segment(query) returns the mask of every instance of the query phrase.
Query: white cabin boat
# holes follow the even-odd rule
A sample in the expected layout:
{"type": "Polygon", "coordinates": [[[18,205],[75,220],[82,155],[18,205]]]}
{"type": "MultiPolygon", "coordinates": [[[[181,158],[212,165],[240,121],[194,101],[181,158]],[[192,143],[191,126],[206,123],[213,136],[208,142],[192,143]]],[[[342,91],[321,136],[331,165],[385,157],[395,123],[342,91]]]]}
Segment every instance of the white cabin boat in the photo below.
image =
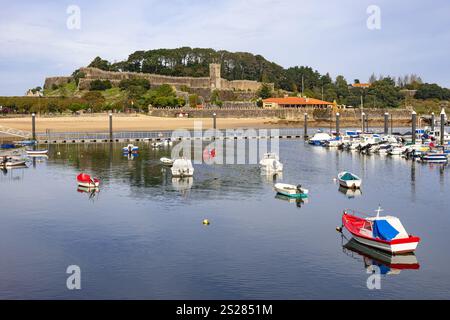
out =
{"type": "Polygon", "coordinates": [[[194,168],[190,159],[189,159],[182,158],[174,160],[171,170],[171,172],[173,177],[189,177],[193,176],[194,172],[194,168]]]}
{"type": "Polygon", "coordinates": [[[262,170],[269,172],[281,172],[283,169],[283,165],[279,160],[279,156],[275,153],[266,153],[260,161],[259,163],[261,167],[262,170]]]}

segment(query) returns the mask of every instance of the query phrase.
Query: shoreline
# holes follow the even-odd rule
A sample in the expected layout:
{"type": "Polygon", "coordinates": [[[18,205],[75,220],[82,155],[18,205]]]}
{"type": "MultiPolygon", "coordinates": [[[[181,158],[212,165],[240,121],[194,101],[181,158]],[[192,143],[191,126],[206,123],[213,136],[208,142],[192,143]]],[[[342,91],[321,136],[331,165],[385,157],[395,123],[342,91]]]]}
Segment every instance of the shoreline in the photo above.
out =
{"type": "MultiPolygon", "coordinates": [[[[113,130],[117,132],[120,131],[163,131],[181,129],[193,130],[195,126],[201,125],[202,129],[209,129],[213,128],[213,118],[171,118],[142,115],[124,116],[122,115],[113,117],[113,130]]],[[[51,117],[36,117],[36,132],[40,133],[51,132],[109,132],[109,117],[105,115],[87,116],[51,117]]],[[[285,120],[277,118],[217,118],[217,129],[224,129],[253,128],[258,129],[265,128],[269,129],[274,128],[303,128],[304,124],[303,120],[285,120]]],[[[18,117],[16,118],[0,118],[0,126],[31,132],[32,122],[31,117],[18,117]]],[[[308,128],[335,128],[335,122],[326,120],[310,120],[308,123],[308,128]]],[[[340,128],[353,128],[361,126],[360,122],[341,119],[340,124],[340,128]]],[[[374,119],[369,122],[369,127],[384,127],[383,120],[374,119]]],[[[400,120],[394,122],[394,127],[404,127],[409,126],[408,121],[400,120]]],[[[0,134],[3,137],[9,137],[4,135],[0,134]]]]}

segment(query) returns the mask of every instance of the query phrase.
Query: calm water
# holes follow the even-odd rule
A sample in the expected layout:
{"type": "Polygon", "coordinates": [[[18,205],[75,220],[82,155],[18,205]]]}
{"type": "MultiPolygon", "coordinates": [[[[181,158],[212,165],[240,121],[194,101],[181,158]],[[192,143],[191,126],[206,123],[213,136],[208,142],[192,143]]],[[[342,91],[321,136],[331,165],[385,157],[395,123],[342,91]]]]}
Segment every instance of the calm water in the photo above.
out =
{"type": "Polygon", "coordinates": [[[231,299],[402,298],[450,298],[450,252],[448,248],[448,231],[450,226],[449,169],[438,166],[431,167],[402,159],[368,156],[308,146],[301,140],[282,140],[280,144],[280,157],[285,166],[283,176],[277,180],[295,184],[300,183],[311,190],[308,203],[293,203],[276,197],[272,187],[275,180],[262,176],[257,165],[196,166],[194,181],[174,181],[158,162],[159,157],[170,155],[170,150],[155,151],[142,143],[140,155],[132,161],[121,155],[121,145],[71,145],[51,146],[48,160],[31,163],[27,169],[16,169],[0,175],[0,298],[70,298],[231,299]],[[366,284],[369,259],[341,247],[348,241],[334,230],[339,225],[342,210],[348,207],[371,214],[380,203],[388,213],[399,217],[409,232],[421,236],[423,240],[416,253],[420,269],[381,275],[381,290],[368,290],[366,284]],[[339,170],[352,170],[364,179],[362,195],[352,198],[341,192],[333,179],[339,170]],[[102,178],[101,191],[94,196],[76,191],[75,177],[82,170],[102,178]],[[82,273],[82,290],[70,292],[66,287],[66,268],[70,265],[79,265],[82,273]],[[212,222],[207,228],[201,224],[205,217],[212,222]]]}

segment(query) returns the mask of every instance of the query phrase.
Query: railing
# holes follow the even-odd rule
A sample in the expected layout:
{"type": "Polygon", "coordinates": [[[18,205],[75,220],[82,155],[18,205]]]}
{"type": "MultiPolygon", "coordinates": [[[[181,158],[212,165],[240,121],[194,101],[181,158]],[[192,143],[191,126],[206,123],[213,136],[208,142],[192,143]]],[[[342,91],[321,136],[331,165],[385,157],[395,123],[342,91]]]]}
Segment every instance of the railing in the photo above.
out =
{"type": "Polygon", "coordinates": [[[29,132],[12,128],[6,127],[0,125],[0,133],[8,135],[11,135],[24,138],[26,139],[31,138],[32,134],[29,132]]]}
{"type": "MultiPolygon", "coordinates": [[[[191,137],[200,137],[204,135],[206,131],[198,132],[190,130],[187,134],[186,131],[137,131],[113,132],[113,139],[161,139],[191,137]]],[[[222,136],[243,137],[250,137],[248,138],[259,136],[263,137],[274,136],[299,136],[304,134],[303,129],[293,128],[284,128],[282,129],[246,129],[236,130],[232,129],[224,130],[218,130],[222,136]]],[[[106,140],[110,139],[110,132],[66,132],[62,133],[58,132],[47,132],[45,133],[36,133],[37,140],[106,140]]]]}

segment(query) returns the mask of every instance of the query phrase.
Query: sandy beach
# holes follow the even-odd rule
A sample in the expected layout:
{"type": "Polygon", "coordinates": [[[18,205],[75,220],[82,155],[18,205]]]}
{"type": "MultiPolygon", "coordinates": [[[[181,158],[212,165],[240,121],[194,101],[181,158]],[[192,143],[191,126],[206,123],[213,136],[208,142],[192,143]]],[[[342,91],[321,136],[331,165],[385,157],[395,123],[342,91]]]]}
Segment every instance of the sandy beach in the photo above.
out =
{"type": "MultiPolygon", "coordinates": [[[[212,118],[207,119],[197,118],[167,118],[138,115],[136,116],[115,116],[113,119],[113,129],[116,131],[143,131],[164,130],[187,129],[193,129],[195,122],[201,123],[202,127],[205,129],[214,127],[212,118]]],[[[36,117],[36,132],[45,132],[49,130],[57,132],[104,132],[109,130],[109,120],[107,115],[100,115],[96,116],[79,116],[57,117],[36,117]]],[[[217,119],[217,128],[221,129],[234,128],[247,128],[251,127],[256,128],[276,126],[276,119],[263,118],[251,119],[242,119],[226,118],[224,119],[217,119]]],[[[21,130],[31,131],[31,117],[27,118],[0,118],[0,126],[8,127],[21,130]]]]}

